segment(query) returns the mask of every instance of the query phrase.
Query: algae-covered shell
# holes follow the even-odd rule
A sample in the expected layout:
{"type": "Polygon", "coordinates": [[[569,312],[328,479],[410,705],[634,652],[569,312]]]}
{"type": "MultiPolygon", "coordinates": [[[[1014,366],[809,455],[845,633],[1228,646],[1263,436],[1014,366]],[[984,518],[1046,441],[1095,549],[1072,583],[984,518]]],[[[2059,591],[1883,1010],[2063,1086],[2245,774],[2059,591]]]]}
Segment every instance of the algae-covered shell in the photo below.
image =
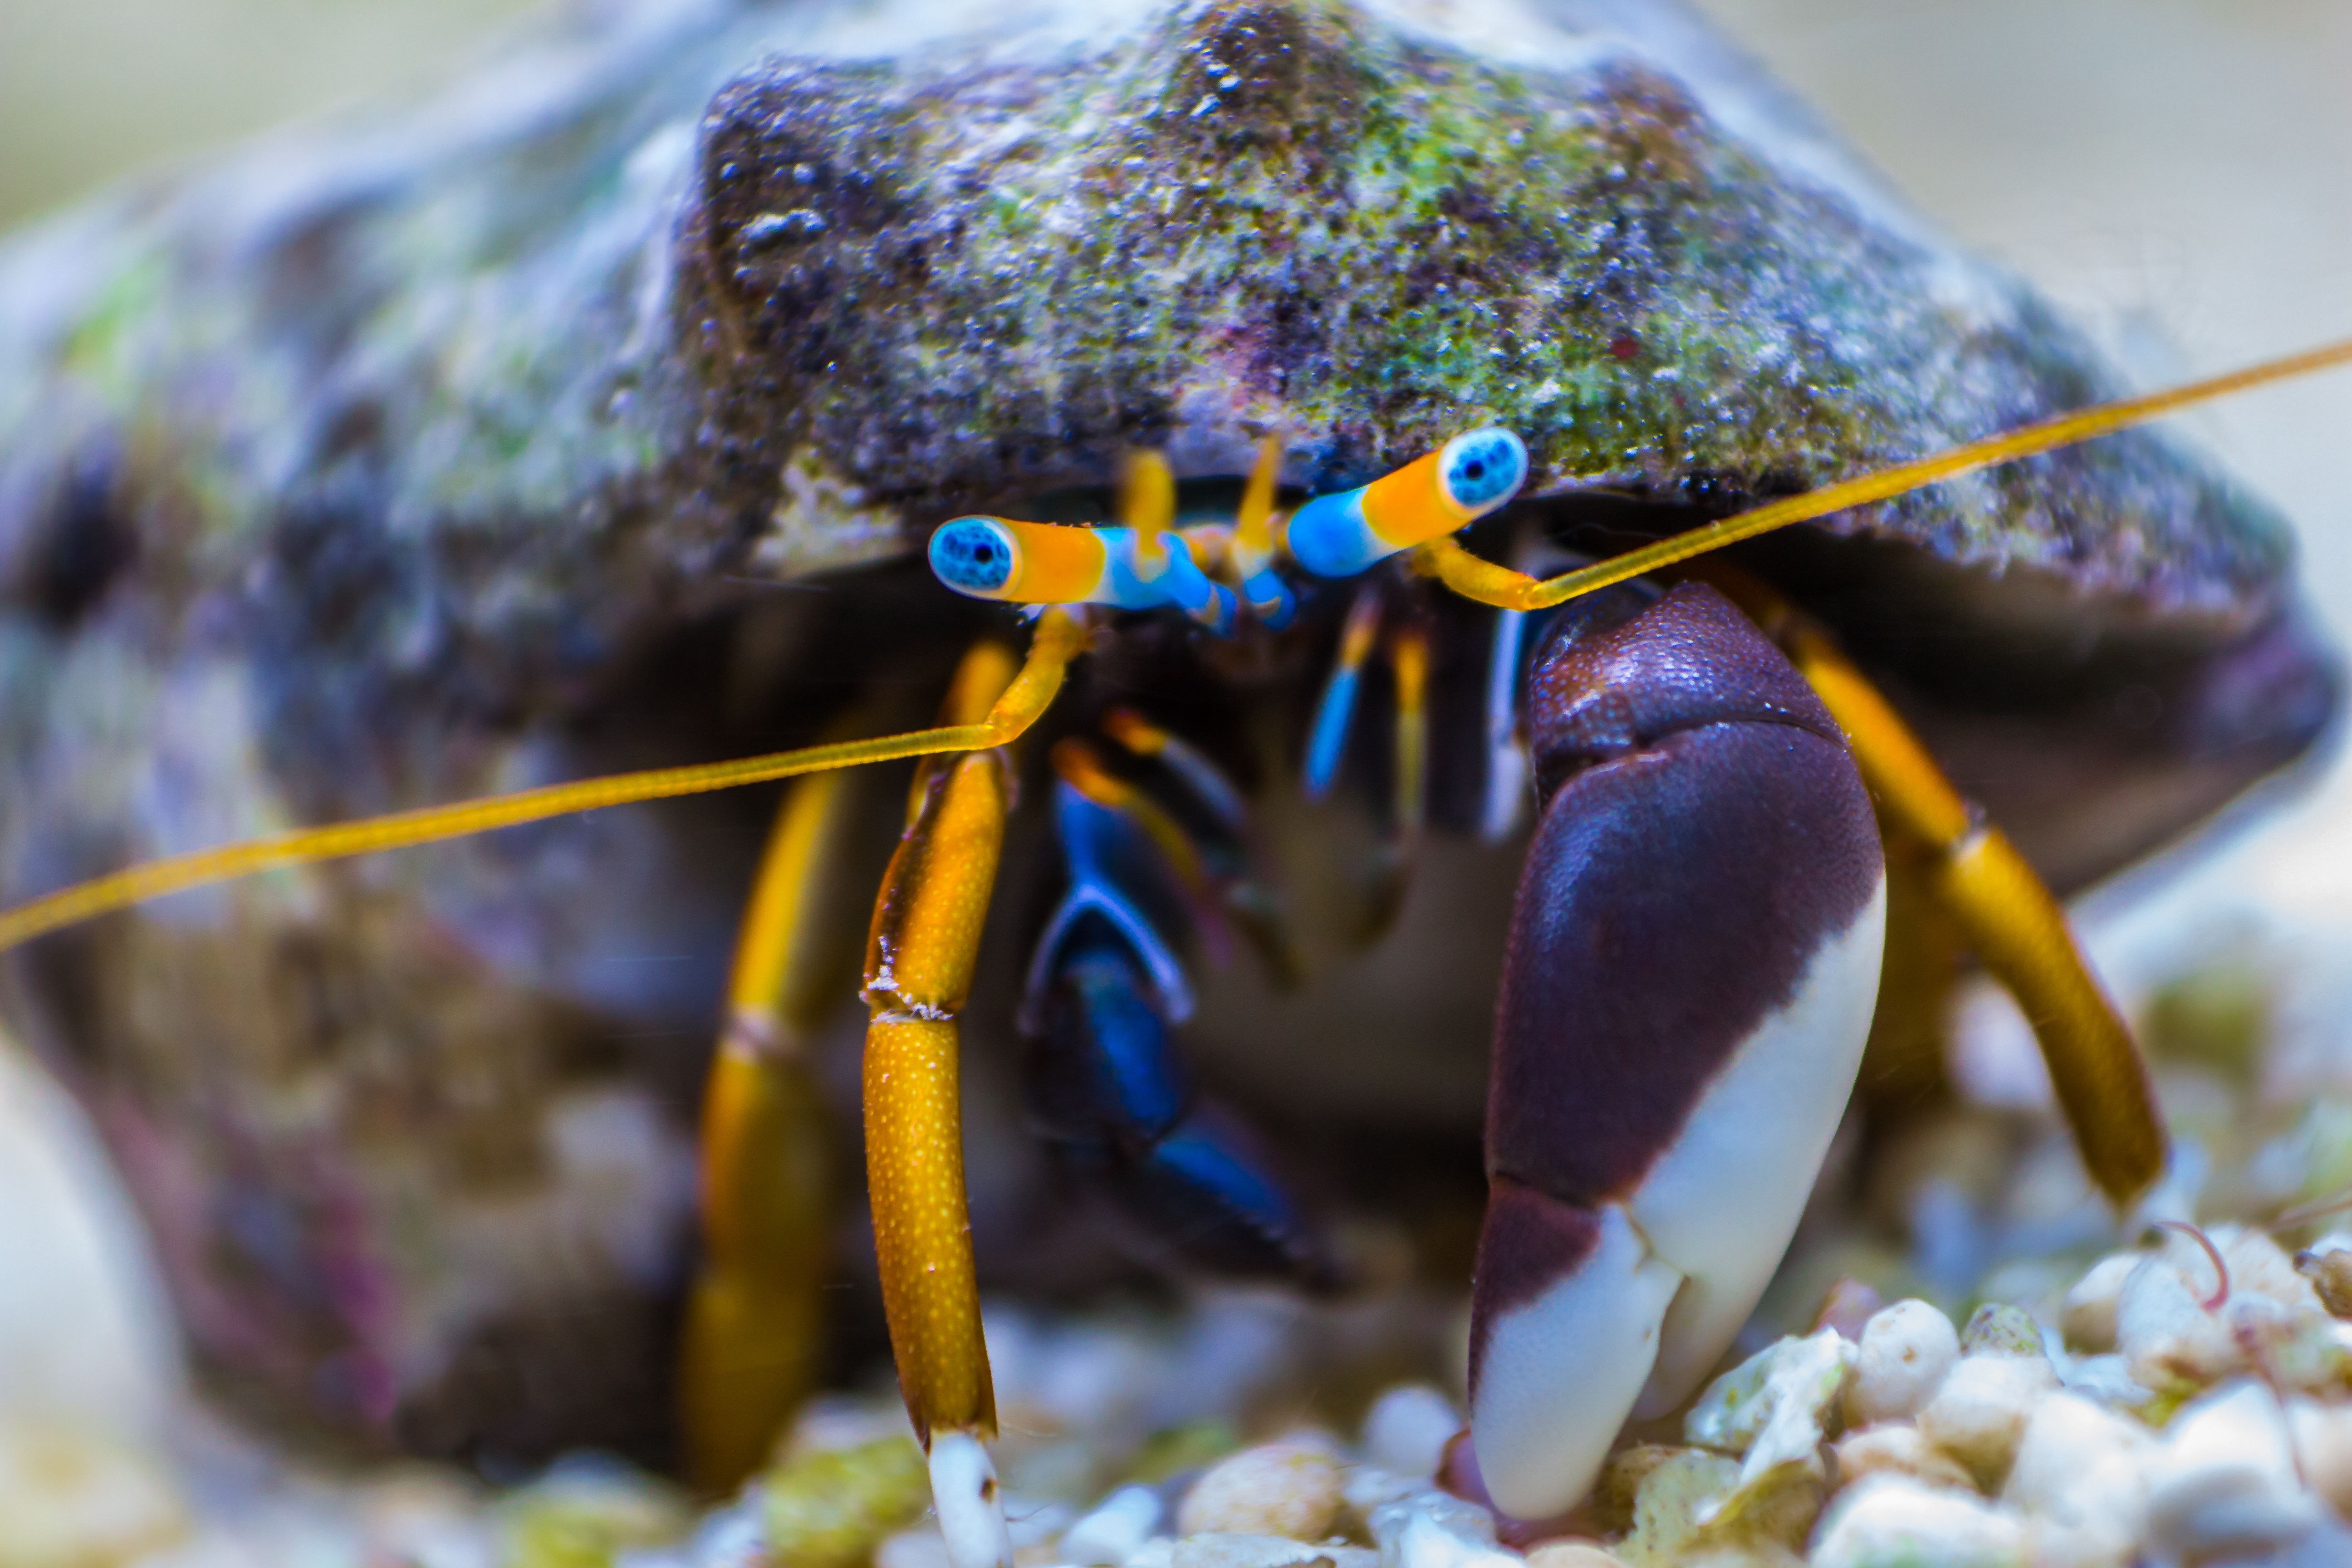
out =
{"type": "MultiPolygon", "coordinates": [[[[1617,539],[1948,445],[2118,390],[2081,338],[2019,285],[1953,252],[1771,86],[1672,5],[1547,3],[954,5],[614,4],[575,13],[477,79],[403,117],[278,140],[70,215],[0,249],[0,893],[13,899],[119,862],[269,828],[617,765],[790,744],[865,683],[923,692],[972,616],[900,563],[944,515],[1102,487],[1126,447],[1162,447],[1183,479],[1231,478],[1263,433],[1284,432],[1297,488],[1358,481],[1472,423],[1519,430],[1557,528],[1617,539]]],[[[605,816],[187,898],[44,943],[22,968],[18,1010],[82,1084],[159,1233],[183,1316],[215,1366],[261,1401],[428,1448],[641,1437],[682,1252],[688,1113],[757,811],[605,816]]],[[[2168,440],[2132,434],[1842,516],[1749,556],[1837,626],[2055,881],[2074,887],[2145,851],[2305,749],[2334,706],[2336,675],[2296,616],[2285,528],[2168,440]]],[[[1481,1013],[1493,959],[1459,967],[1457,1014],[1481,1013]]]]}

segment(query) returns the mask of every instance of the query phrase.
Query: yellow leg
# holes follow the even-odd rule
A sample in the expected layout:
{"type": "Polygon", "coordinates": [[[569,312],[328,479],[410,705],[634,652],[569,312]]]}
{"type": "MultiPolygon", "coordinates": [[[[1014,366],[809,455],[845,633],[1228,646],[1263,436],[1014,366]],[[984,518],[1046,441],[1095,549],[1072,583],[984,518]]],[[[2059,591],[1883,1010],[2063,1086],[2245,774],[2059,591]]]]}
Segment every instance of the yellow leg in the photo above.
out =
{"type": "Polygon", "coordinates": [[[760,868],[739,939],[722,1034],[707,1084],[699,1149],[702,1258],[689,1300],[680,1360],[680,1426],[688,1478],[708,1495],[730,1493],[762,1465],[779,1430],[812,1387],[821,1337],[831,1193],[828,1129],[804,1053],[806,1039],[853,987],[857,954],[855,943],[839,942],[823,907],[839,878],[853,795],[845,773],[804,776],[790,785],[760,868]]]}
{"type": "Polygon", "coordinates": [[[1372,867],[1365,909],[1353,935],[1360,944],[1369,945],[1393,927],[1408,891],[1426,817],[1428,734],[1426,698],[1430,653],[1428,635],[1420,626],[1407,625],[1391,636],[1386,648],[1393,686],[1392,776],[1390,830],[1372,867]]]}
{"type": "MultiPolygon", "coordinates": [[[[989,1568],[1010,1561],[1002,1507],[984,1445],[996,1435],[993,1394],[982,1327],[960,1138],[960,1013],[966,1001],[1000,857],[1013,781],[1005,753],[994,749],[924,765],[915,809],[882,885],[867,945],[864,992],[870,1012],[863,1076],[868,1188],[886,1311],[904,1400],[930,1458],[940,1522],[957,1568],[989,1568]]],[[[995,695],[987,687],[1010,668],[1001,656],[982,647],[968,659],[950,703],[978,708],[995,695]]],[[[996,706],[1014,701],[1019,679],[996,706]]]]}
{"type": "MultiPolygon", "coordinates": [[[[840,872],[852,797],[847,777],[835,771],[796,780],[781,810],[747,908],[730,983],[728,1017],[706,1091],[701,1145],[703,1263],[689,1299],[680,1371],[681,1429],[690,1479],[709,1493],[730,1491],[761,1465],[783,1421],[808,1391],[818,1348],[829,1205],[827,1129],[802,1047],[856,973],[856,947],[840,942],[822,907],[840,872]]],[[[999,644],[982,643],[963,660],[944,707],[947,727],[988,726],[993,706],[1016,678],[1014,657],[999,644]]],[[[928,761],[919,774],[911,822],[940,770],[928,761]]]]}
{"type": "Polygon", "coordinates": [[[2017,1001],[2035,1030],[2060,1102],[2091,1175],[2118,1207],[2126,1206],[2158,1180],[2167,1157],[2167,1140],[2142,1060],[2126,1026],[2082,956],[2057,901],[2003,834],[1978,817],[1899,717],[1828,636],[1770,590],[1739,574],[1710,571],[1704,574],[1735,599],[1781,646],[1844,731],[1890,839],[1906,840],[1927,852],[1921,871],[1928,892],[1953,918],[1967,943],[2017,1001]]]}
{"type": "Polygon", "coordinates": [[[1886,843],[1888,887],[1887,927],[1879,996],[1855,1089],[1876,1126],[1888,1126],[1950,1099],[1946,1047],[1951,1002],[1965,966],[1967,948],[1957,923],[1936,892],[1931,875],[1940,858],[1905,838],[1886,843]]]}

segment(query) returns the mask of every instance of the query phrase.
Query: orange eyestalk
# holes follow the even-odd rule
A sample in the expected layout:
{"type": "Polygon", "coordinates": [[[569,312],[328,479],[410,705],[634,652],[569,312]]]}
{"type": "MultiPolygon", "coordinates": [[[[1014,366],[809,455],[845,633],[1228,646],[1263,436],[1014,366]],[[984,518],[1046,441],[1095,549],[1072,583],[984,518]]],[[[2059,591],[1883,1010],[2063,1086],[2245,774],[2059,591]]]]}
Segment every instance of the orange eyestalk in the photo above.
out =
{"type": "Polygon", "coordinates": [[[1457,436],[1442,447],[1358,489],[1314,498],[1292,514],[1286,527],[1286,545],[1293,559],[1307,571],[1325,577],[1351,576],[1392,555],[1433,539],[1447,536],[1508,502],[1529,474],[1528,453],[1518,437],[1507,429],[1486,428],[1457,436]]]}

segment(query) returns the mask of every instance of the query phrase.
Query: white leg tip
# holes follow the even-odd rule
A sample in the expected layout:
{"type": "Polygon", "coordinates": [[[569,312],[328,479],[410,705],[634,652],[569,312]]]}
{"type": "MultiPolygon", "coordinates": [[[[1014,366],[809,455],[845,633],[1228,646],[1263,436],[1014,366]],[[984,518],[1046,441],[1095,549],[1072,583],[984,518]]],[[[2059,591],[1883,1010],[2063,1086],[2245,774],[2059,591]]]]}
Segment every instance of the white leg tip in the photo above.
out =
{"type": "Polygon", "coordinates": [[[987,1448],[973,1433],[957,1430],[934,1433],[929,1459],[937,1518],[952,1568],[1011,1568],[1012,1548],[998,1481],[987,1448]]]}

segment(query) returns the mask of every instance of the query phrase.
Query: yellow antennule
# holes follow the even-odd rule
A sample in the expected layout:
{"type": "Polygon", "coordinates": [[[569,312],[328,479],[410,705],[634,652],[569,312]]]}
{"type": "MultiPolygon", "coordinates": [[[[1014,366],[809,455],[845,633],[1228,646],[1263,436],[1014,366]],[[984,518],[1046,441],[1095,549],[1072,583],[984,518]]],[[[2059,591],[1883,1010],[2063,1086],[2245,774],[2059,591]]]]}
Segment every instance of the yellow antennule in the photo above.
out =
{"type": "Polygon", "coordinates": [[[655,769],[584,780],[284,833],[140,864],[47,894],[0,913],[0,952],[69,924],[168,894],[275,868],[326,861],[438,841],[603,807],[718,791],[833,769],[931,754],[983,751],[1011,742],[1041,717],[1060,689],[1068,663],[1085,647],[1085,624],[1066,611],[1051,610],[1041,618],[1022,669],[982,721],[809,747],[730,761],[655,769]]]}
{"type": "Polygon", "coordinates": [[[1547,608],[1789,525],[1903,494],[1928,484],[2119,431],[2223,395],[2352,363],[2352,340],[2342,341],[2162,392],[2090,407],[1738,513],[1549,580],[1535,579],[1475,557],[1448,536],[1418,546],[1413,567],[1475,602],[1519,612],[1547,608]]]}
{"type": "Polygon", "coordinates": [[[1136,531],[1138,566],[1148,575],[1156,575],[1166,563],[1165,534],[1172,528],[1176,508],[1176,490],[1173,474],[1165,457],[1155,450],[1130,451],[1125,461],[1118,506],[1118,521],[1136,531]]]}

